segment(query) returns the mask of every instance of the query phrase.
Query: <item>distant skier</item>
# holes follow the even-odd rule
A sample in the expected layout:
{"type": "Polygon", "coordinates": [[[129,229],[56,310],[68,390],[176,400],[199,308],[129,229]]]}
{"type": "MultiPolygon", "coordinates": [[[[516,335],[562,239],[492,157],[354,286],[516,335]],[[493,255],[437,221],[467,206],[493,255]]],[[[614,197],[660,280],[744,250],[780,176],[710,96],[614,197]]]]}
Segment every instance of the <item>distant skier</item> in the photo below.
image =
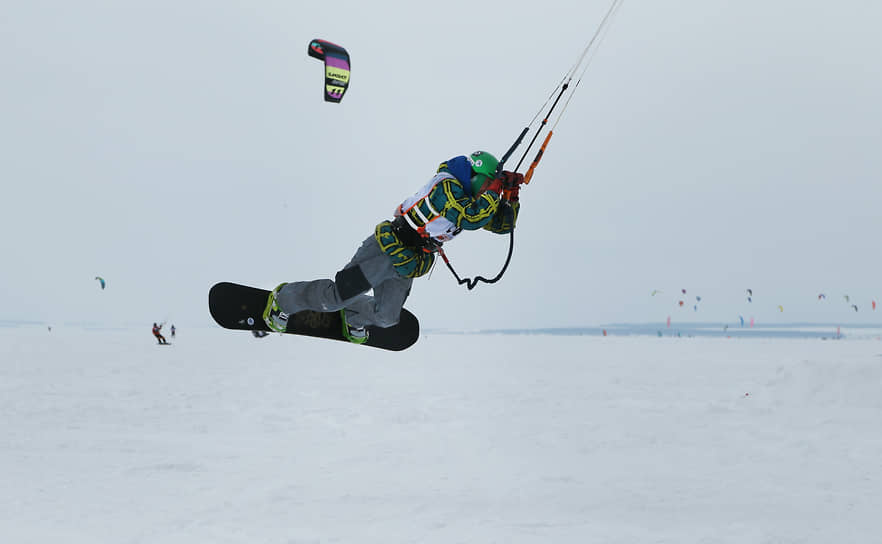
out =
{"type": "Polygon", "coordinates": [[[173,323],[170,328],[170,334],[172,338],[175,338],[176,330],[176,329],[173,323]]]}
{"type": "Polygon", "coordinates": [[[152,331],[154,336],[157,338],[159,344],[169,344],[161,333],[162,324],[157,325],[154,321],[152,331]]]}
{"type": "Polygon", "coordinates": [[[500,234],[509,233],[514,227],[519,210],[518,191],[525,178],[520,174],[504,171],[497,177],[496,172],[499,162],[491,153],[477,151],[468,156],[457,156],[441,164],[433,177],[415,194],[396,207],[393,221],[382,221],[362,244],[350,261],[334,278],[280,284],[270,294],[263,316],[269,329],[284,333],[290,315],[303,310],[326,312],[340,311],[343,323],[343,334],[351,342],[361,344],[368,340],[367,326],[389,327],[398,323],[403,305],[410,292],[413,279],[427,274],[432,268],[436,253],[443,243],[451,240],[462,231],[483,229],[500,234]],[[504,196],[511,203],[511,207],[501,205],[504,196]],[[364,293],[373,289],[373,297],[364,293]]]}

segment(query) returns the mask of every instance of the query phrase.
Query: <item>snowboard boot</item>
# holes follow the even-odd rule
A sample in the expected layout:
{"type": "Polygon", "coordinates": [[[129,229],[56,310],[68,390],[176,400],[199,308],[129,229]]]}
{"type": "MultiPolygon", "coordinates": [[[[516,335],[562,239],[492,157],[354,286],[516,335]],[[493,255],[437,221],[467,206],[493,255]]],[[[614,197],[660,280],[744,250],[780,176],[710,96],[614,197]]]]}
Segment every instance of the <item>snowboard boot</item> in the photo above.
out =
{"type": "Polygon", "coordinates": [[[346,310],[341,308],[342,331],[345,338],[350,342],[357,344],[363,344],[368,340],[369,334],[365,327],[355,327],[349,324],[346,319],[346,310]]]}
{"type": "Polygon", "coordinates": [[[281,310],[276,299],[278,292],[288,283],[281,283],[272,291],[268,297],[267,305],[263,313],[263,318],[269,328],[274,331],[279,332],[285,332],[287,325],[289,315],[281,310]]]}

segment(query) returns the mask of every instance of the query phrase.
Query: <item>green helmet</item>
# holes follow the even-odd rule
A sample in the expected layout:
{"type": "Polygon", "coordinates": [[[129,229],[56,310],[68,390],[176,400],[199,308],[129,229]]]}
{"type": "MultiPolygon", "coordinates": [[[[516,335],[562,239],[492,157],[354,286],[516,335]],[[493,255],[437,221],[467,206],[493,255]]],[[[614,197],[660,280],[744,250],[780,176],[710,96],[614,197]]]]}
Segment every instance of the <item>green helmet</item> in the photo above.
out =
{"type": "Polygon", "coordinates": [[[472,185],[472,194],[477,195],[486,181],[494,179],[499,162],[492,154],[484,151],[476,151],[467,156],[471,165],[472,171],[471,183],[472,185]]]}

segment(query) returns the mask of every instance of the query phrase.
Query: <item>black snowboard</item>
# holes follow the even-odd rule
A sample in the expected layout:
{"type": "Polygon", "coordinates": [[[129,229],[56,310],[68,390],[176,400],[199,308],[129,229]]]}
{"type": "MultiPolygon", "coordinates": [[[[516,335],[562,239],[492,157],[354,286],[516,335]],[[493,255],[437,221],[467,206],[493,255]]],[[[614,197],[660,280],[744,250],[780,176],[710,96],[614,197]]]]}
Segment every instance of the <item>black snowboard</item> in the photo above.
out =
{"type": "MultiPolygon", "coordinates": [[[[214,284],[209,293],[209,310],[214,319],[220,326],[230,329],[271,331],[262,318],[270,291],[228,282],[214,284]]],[[[342,332],[342,320],[339,312],[329,312],[303,311],[290,316],[285,333],[317,337],[348,342],[342,332]]],[[[419,338],[419,323],[416,317],[406,309],[402,309],[399,324],[388,328],[368,327],[369,337],[364,345],[394,351],[404,350],[414,344],[419,338]]]]}

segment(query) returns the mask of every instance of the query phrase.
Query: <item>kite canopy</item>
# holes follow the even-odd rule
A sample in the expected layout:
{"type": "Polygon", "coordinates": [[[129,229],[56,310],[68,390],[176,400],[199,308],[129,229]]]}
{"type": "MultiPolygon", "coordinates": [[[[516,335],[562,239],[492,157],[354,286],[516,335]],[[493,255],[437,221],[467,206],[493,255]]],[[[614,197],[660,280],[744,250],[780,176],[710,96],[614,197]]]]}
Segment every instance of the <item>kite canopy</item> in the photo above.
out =
{"type": "Polygon", "coordinates": [[[308,49],[309,56],[322,60],[325,67],[325,86],[324,101],[340,103],[348,87],[350,76],[350,59],[348,53],[343,47],[321,39],[315,39],[310,42],[308,49]]]}
{"type": "Polygon", "coordinates": [[[101,289],[104,290],[106,285],[106,284],[105,280],[101,277],[96,276],[95,279],[99,281],[101,289]]]}

